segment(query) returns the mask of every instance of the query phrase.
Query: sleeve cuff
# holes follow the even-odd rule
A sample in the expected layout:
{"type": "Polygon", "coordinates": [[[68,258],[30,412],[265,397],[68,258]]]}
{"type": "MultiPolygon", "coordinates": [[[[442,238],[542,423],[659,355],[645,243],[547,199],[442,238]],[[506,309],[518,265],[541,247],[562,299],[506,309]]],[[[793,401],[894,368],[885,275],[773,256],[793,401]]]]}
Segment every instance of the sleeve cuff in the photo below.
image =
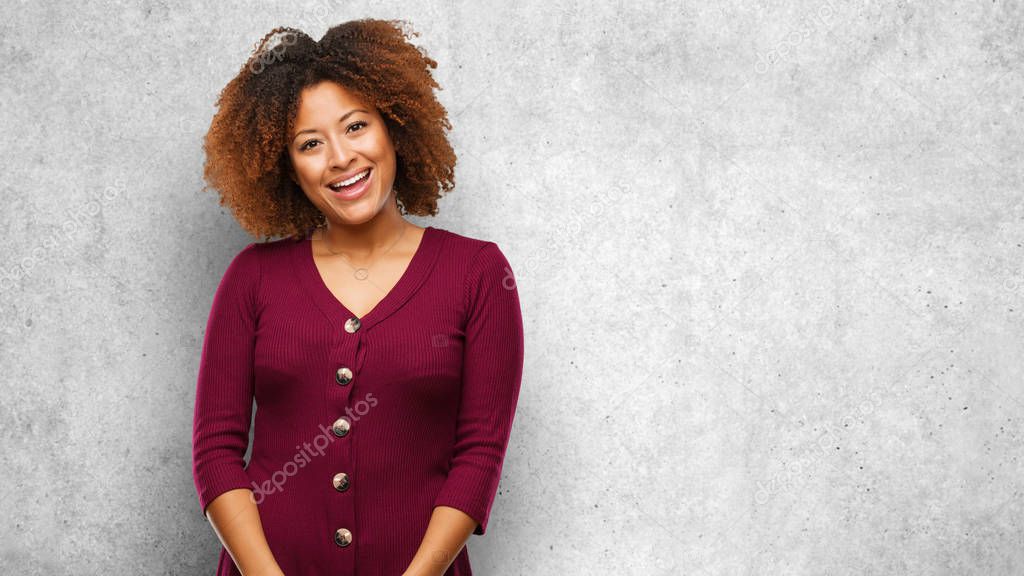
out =
{"type": "Polygon", "coordinates": [[[208,505],[223,493],[235,489],[244,488],[253,490],[253,484],[245,470],[237,465],[231,465],[209,470],[203,474],[203,481],[197,481],[198,493],[201,511],[205,519],[208,505]]]}
{"type": "Polygon", "coordinates": [[[497,489],[497,482],[498,474],[487,471],[457,470],[453,469],[450,473],[448,479],[434,502],[434,507],[442,505],[458,509],[478,522],[472,534],[481,535],[485,534],[491,510],[497,489]]]}

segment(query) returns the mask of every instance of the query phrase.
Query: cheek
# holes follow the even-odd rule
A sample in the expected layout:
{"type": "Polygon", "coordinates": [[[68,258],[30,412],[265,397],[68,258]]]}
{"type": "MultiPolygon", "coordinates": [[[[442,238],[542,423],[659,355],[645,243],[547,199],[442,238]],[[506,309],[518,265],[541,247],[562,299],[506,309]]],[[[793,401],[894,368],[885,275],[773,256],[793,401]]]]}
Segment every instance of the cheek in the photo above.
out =
{"type": "Polygon", "coordinates": [[[316,188],[319,184],[321,171],[315,162],[308,158],[293,159],[292,163],[297,177],[304,188],[316,188]]]}
{"type": "Polygon", "coordinates": [[[379,164],[384,164],[393,166],[395,161],[396,151],[392,143],[382,133],[373,140],[371,145],[366,152],[379,164]]]}
{"type": "Polygon", "coordinates": [[[381,175],[385,179],[385,184],[395,176],[397,167],[396,162],[397,159],[393,151],[392,151],[386,149],[379,151],[376,157],[376,163],[381,175]]]}

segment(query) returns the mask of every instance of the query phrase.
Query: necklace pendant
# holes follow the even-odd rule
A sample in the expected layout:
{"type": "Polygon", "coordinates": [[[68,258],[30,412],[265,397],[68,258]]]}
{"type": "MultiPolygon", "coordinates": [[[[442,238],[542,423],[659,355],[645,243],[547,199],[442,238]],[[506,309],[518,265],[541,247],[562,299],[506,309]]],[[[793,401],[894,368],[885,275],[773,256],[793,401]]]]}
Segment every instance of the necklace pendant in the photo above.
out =
{"type": "Polygon", "coordinates": [[[354,275],[356,279],[361,280],[365,280],[368,276],[368,269],[360,267],[355,270],[354,275]]]}

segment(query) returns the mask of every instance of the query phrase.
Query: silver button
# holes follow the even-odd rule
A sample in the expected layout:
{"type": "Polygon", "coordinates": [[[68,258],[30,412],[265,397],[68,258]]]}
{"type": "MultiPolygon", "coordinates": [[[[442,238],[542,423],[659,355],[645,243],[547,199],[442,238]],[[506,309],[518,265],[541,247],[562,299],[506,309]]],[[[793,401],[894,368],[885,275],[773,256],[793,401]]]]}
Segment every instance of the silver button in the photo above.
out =
{"type": "Polygon", "coordinates": [[[349,530],[344,528],[340,528],[335,531],[334,538],[336,544],[342,547],[348,547],[352,541],[352,534],[349,530]]]}
{"type": "Polygon", "coordinates": [[[361,324],[360,319],[353,317],[346,320],[345,324],[345,328],[346,332],[351,333],[355,333],[360,328],[361,324]]]}
{"type": "Polygon", "coordinates": [[[349,368],[345,367],[340,367],[336,372],[336,382],[341,385],[346,385],[351,381],[353,377],[353,373],[349,368]]]}
{"type": "Polygon", "coordinates": [[[349,487],[350,483],[348,475],[342,472],[334,475],[332,482],[334,487],[337,491],[342,492],[346,491],[349,487]]]}
{"type": "Polygon", "coordinates": [[[339,437],[343,437],[348,434],[351,426],[349,420],[344,417],[340,417],[333,423],[332,427],[332,431],[335,435],[339,437]]]}

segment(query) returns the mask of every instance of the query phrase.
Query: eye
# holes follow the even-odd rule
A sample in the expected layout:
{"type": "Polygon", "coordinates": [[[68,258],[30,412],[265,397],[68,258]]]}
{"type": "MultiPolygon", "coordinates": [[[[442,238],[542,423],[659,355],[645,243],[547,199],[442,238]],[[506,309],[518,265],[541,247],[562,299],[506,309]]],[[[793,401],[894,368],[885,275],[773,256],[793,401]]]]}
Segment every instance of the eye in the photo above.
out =
{"type": "MultiPolygon", "coordinates": [[[[319,141],[314,139],[306,142],[302,144],[299,149],[301,153],[311,148],[311,144],[318,142],[319,141]]],[[[365,121],[358,121],[348,126],[348,130],[350,133],[355,126],[364,127],[368,125],[365,121]]]]}

